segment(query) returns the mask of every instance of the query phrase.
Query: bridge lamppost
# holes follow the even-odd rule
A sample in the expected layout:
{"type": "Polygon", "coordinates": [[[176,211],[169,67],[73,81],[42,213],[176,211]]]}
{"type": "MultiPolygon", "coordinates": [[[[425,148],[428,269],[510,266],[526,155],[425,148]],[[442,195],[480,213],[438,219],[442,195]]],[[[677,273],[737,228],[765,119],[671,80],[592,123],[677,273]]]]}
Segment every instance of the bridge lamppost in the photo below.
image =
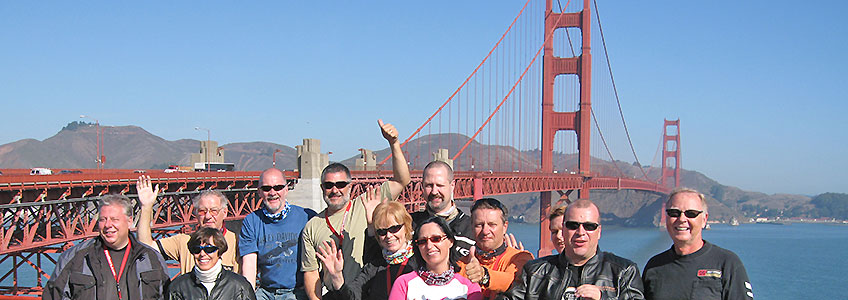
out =
{"type": "Polygon", "coordinates": [[[205,169],[207,172],[210,171],[210,165],[209,150],[210,144],[211,130],[206,128],[196,127],[195,126],[195,130],[203,130],[207,131],[207,142],[204,150],[205,154],[205,169]]]}
{"type": "Polygon", "coordinates": [[[80,118],[87,118],[95,121],[96,141],[96,148],[97,154],[95,161],[97,163],[97,167],[98,171],[102,171],[102,166],[105,160],[104,158],[102,146],[102,136],[99,125],[99,120],[96,119],[89,115],[80,115],[80,118]]]}
{"type": "Polygon", "coordinates": [[[276,153],[281,152],[283,152],[279,149],[275,149],[273,155],[272,162],[272,166],[275,167],[276,165],[276,153]]]}

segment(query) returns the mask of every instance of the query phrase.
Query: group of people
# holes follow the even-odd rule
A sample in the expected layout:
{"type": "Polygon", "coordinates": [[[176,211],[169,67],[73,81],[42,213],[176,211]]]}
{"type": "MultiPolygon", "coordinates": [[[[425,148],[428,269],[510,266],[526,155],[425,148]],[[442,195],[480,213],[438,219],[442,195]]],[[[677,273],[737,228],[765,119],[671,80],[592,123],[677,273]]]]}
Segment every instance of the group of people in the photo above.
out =
{"type": "Polygon", "coordinates": [[[74,246],[61,255],[43,293],[43,299],[311,299],[469,299],[733,299],[754,298],[744,268],[736,255],[703,240],[700,233],[708,215],[704,196],[693,190],[673,191],[667,202],[667,228],[675,245],[650,260],[642,276],[633,262],[598,249],[601,227],[599,210],[590,200],[578,200],[551,213],[551,239],[558,253],[536,259],[508,232],[508,210],[498,199],[486,198],[475,201],[469,215],[458,208],[453,198],[455,183],[451,166],[441,161],[430,162],[423,171],[422,184],[426,210],[410,214],[397,198],[411,180],[394,125],[378,122],[392,152],[393,178],[351,200],[351,173],[343,164],[331,163],[321,173],[321,187],[327,208],[318,213],[289,203],[286,198],[289,189],[284,173],[274,168],[261,172],[257,194],[263,206],[244,218],[239,234],[227,230],[223,222],[230,208],[226,196],[216,191],[204,191],[191,200],[198,231],[154,240],[150,225],[160,188],[143,175],[137,183],[140,211],[136,237],[131,234],[134,207],[131,200],[121,195],[107,195],[100,199],[98,221],[99,236],[74,246]],[[180,263],[180,275],[171,281],[164,261],[173,259],[180,263]]]}

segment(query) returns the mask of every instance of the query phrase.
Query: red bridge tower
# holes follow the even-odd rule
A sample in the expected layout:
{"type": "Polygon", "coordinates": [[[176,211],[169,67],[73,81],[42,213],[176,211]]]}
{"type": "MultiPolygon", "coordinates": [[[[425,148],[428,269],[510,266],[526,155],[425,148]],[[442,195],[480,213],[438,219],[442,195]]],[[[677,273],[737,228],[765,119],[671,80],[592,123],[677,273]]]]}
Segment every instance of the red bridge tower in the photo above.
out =
{"type": "Polygon", "coordinates": [[[679,119],[675,120],[664,120],[663,139],[662,162],[662,169],[661,184],[665,186],[670,186],[672,183],[670,179],[674,180],[672,188],[680,186],[680,169],[681,165],[680,140],[679,119]]]}
{"type": "MultiPolygon", "coordinates": [[[[552,13],[552,0],[546,0],[545,37],[544,48],[542,94],[542,135],[541,168],[542,172],[553,173],[553,143],[557,131],[575,131],[578,141],[578,173],[587,177],[590,173],[591,80],[590,26],[591,18],[589,0],[583,0],[583,11],[574,13],[552,13]],[[575,112],[560,112],[554,111],[554,88],[556,76],[571,74],[578,75],[580,86],[579,110],[575,112]],[[579,28],[582,34],[581,53],[578,57],[554,57],[553,39],[554,31],[561,28],[579,28]]],[[[551,192],[541,192],[540,199],[540,245],[539,256],[550,254],[553,247],[550,241],[549,224],[547,216],[550,210],[551,192]]],[[[589,199],[589,188],[586,186],[578,190],[578,197],[582,199],[589,199]]]]}

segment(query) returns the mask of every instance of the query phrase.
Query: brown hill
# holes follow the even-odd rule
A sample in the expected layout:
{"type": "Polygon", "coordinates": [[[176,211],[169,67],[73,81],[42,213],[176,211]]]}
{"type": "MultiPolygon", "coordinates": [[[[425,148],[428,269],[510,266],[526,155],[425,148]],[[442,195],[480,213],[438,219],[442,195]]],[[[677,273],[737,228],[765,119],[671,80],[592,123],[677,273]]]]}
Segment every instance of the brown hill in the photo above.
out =
{"type": "MultiPolygon", "coordinates": [[[[19,168],[46,167],[60,169],[95,168],[96,149],[95,144],[96,135],[93,126],[68,126],[55,135],[42,141],[27,139],[0,145],[0,168],[19,168]]],[[[199,152],[199,141],[190,139],[167,141],[136,126],[103,127],[107,168],[132,169],[159,169],[171,164],[188,165],[190,153],[199,152]]],[[[769,195],[723,185],[695,171],[682,170],[681,185],[698,189],[707,195],[712,220],[722,220],[744,216],[773,216],[786,212],[812,208],[809,196],[783,194],[769,195]]],[[[657,221],[662,197],[652,193],[629,191],[593,191],[591,196],[604,213],[605,220],[632,225],[648,225],[657,221]]],[[[457,170],[471,170],[472,161],[475,170],[511,171],[516,170],[532,172],[539,169],[540,151],[522,151],[506,146],[480,144],[474,140],[455,163],[457,170]]],[[[282,150],[277,155],[277,167],[281,169],[296,169],[296,149],[287,146],[263,142],[225,144],[225,161],[235,164],[237,170],[262,170],[271,166],[274,149],[282,150]]],[[[408,160],[414,169],[422,169],[433,157],[436,145],[450,141],[449,152],[454,155],[469,138],[460,134],[437,134],[420,137],[409,142],[404,149],[408,160]]],[[[510,206],[513,216],[523,216],[526,221],[533,222],[538,220],[538,194],[498,196],[510,206]]],[[[620,161],[613,162],[592,158],[592,173],[615,176],[620,172],[630,177],[643,178],[642,170],[632,164],[620,161]]],[[[567,172],[576,169],[576,155],[555,153],[554,160],[559,172],[567,172]]],[[[645,171],[650,179],[658,178],[659,169],[647,167],[645,171]]],[[[388,156],[389,148],[376,151],[378,160],[388,156]]],[[[354,166],[355,155],[341,162],[349,166],[354,166]]],[[[382,169],[391,170],[391,160],[382,169]]]]}
{"type": "Polygon", "coordinates": [[[237,170],[263,170],[271,167],[273,163],[273,156],[276,149],[282,150],[276,156],[276,168],[286,170],[292,170],[296,168],[297,156],[297,150],[291,147],[272,143],[262,142],[251,142],[247,143],[232,143],[224,145],[226,162],[235,164],[237,170]]]}
{"type": "MultiPolygon", "coordinates": [[[[681,185],[697,189],[706,195],[712,220],[724,220],[762,215],[764,211],[781,212],[801,208],[811,208],[809,196],[784,194],[768,195],[763,193],[744,191],[735,187],[723,185],[698,172],[682,169],[681,174],[681,185]]],[[[637,226],[647,226],[657,223],[664,196],[648,192],[630,191],[593,191],[590,196],[598,205],[606,222],[637,226]]],[[[514,170],[531,171],[540,169],[540,150],[520,151],[512,147],[480,144],[474,140],[454,164],[456,170],[470,171],[473,154],[474,170],[491,170],[499,172],[514,170]]],[[[414,169],[422,169],[426,163],[433,159],[434,145],[451,141],[449,148],[451,156],[456,153],[469,138],[460,134],[435,134],[412,140],[404,147],[405,155],[414,169]]],[[[646,167],[642,171],[636,164],[620,161],[613,162],[593,157],[591,167],[593,173],[608,176],[622,176],[656,181],[660,174],[660,168],[646,167]]],[[[535,222],[539,220],[538,204],[539,194],[524,194],[497,196],[510,207],[512,216],[522,216],[524,221],[535,222]]],[[[558,172],[569,172],[577,169],[577,157],[573,154],[554,153],[554,163],[558,172]]],[[[375,151],[378,161],[387,156],[391,151],[387,148],[375,151]]],[[[352,167],[357,156],[341,161],[345,164],[352,167]]],[[[381,169],[391,170],[391,159],[381,169]]]]}
{"type": "MultiPolygon", "coordinates": [[[[96,135],[94,126],[69,126],[44,141],[28,139],[18,141],[0,146],[0,168],[20,168],[45,167],[61,169],[96,168],[96,135]]],[[[152,134],[137,126],[103,126],[104,152],[106,156],[105,168],[124,169],[162,169],[172,164],[185,165],[190,164],[190,154],[199,152],[200,142],[192,139],[182,139],[174,141],[168,141],[152,134]]],[[[272,166],[272,157],[275,148],[283,151],[277,155],[277,167],[284,169],[294,169],[296,161],[296,150],[291,147],[265,142],[227,144],[222,146],[225,150],[225,161],[236,164],[236,170],[262,170],[272,166]]]]}

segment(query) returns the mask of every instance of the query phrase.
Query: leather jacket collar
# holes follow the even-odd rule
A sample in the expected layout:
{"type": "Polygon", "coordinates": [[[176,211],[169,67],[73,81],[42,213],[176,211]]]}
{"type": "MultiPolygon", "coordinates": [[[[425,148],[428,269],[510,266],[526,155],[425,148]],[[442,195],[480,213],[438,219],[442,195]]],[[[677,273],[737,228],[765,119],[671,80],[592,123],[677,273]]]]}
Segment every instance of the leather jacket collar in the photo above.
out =
{"type": "MultiPolygon", "coordinates": [[[[589,265],[593,266],[597,265],[602,259],[603,254],[600,250],[598,246],[596,249],[596,254],[591,258],[583,265],[585,270],[589,265]]],[[[559,264],[563,267],[565,267],[569,265],[573,265],[565,254],[564,252],[559,254],[558,258],[559,264]]]]}

